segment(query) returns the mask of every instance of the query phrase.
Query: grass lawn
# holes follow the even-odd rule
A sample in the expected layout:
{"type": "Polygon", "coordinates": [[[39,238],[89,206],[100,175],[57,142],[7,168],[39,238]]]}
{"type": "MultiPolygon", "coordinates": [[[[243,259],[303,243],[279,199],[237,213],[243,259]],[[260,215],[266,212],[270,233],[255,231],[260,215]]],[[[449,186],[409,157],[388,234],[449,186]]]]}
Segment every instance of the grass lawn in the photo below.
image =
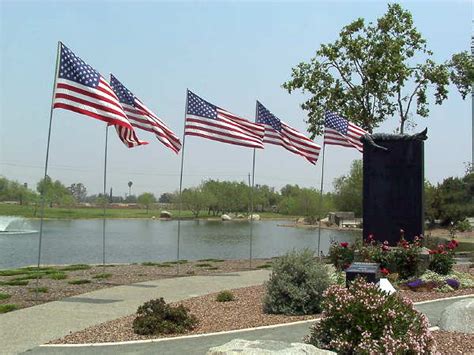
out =
{"type": "MultiPolygon", "coordinates": [[[[45,207],[45,218],[70,219],[78,219],[103,218],[103,210],[100,208],[66,208],[52,207],[54,208],[45,207]]],[[[147,214],[146,209],[130,208],[115,208],[106,210],[106,218],[151,218],[152,216],[159,217],[161,210],[155,209],[150,209],[147,214]]],[[[39,218],[40,214],[40,207],[15,205],[0,204],[0,215],[19,216],[29,218],[39,218]]],[[[296,218],[293,216],[288,216],[269,212],[257,213],[263,218],[296,218]]],[[[184,210],[180,213],[183,218],[194,218],[191,211],[184,210]]],[[[209,216],[203,211],[198,218],[219,218],[219,216],[209,216]]],[[[175,219],[178,215],[178,210],[170,210],[175,219]]]]}

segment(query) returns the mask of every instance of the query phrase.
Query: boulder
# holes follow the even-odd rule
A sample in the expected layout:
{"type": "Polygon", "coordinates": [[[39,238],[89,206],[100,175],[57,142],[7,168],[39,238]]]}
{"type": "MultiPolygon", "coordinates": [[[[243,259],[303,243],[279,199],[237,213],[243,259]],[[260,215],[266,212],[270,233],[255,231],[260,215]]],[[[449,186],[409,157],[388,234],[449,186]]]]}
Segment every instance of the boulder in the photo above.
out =
{"type": "Polygon", "coordinates": [[[441,330],[458,332],[474,334],[474,298],[471,297],[466,299],[461,300],[454,303],[445,308],[441,315],[439,326],[441,330]]]}
{"type": "Polygon", "coordinates": [[[323,355],[330,354],[337,354],[327,350],[323,350],[309,344],[299,343],[288,343],[280,341],[268,340],[261,340],[251,341],[240,339],[233,339],[233,340],[220,346],[214,347],[209,349],[206,355],[258,355],[275,354],[288,355],[319,354],[323,355]]]}
{"type": "Polygon", "coordinates": [[[296,223],[299,224],[304,224],[306,223],[305,218],[301,217],[297,219],[296,223]]]}
{"type": "Polygon", "coordinates": [[[243,219],[246,217],[242,214],[238,214],[237,217],[239,219],[243,219]]]}
{"type": "Polygon", "coordinates": [[[251,220],[252,218],[250,217],[254,217],[253,218],[253,220],[257,221],[260,220],[260,215],[256,214],[252,214],[254,215],[250,215],[248,216],[248,220],[251,220]]]}
{"type": "Polygon", "coordinates": [[[172,216],[171,212],[163,210],[163,211],[160,212],[160,218],[171,218],[172,216]]]}
{"type": "Polygon", "coordinates": [[[222,215],[221,216],[221,220],[224,221],[229,221],[233,219],[229,216],[230,215],[224,214],[222,215]]]}

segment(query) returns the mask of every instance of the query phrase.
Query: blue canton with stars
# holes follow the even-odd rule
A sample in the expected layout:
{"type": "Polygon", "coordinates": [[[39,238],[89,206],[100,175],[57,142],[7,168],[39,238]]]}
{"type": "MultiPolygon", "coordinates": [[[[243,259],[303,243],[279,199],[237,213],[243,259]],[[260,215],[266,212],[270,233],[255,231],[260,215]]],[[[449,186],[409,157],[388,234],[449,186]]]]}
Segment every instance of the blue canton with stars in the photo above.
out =
{"type": "Polygon", "coordinates": [[[118,81],[112,74],[110,83],[113,90],[119,99],[119,102],[122,103],[127,104],[134,107],[135,97],[120,81],[118,81]]]}
{"type": "Polygon", "coordinates": [[[325,118],[325,127],[330,128],[336,130],[344,135],[347,135],[348,127],[348,121],[335,113],[334,113],[330,111],[326,111],[325,118]]]}
{"type": "Polygon", "coordinates": [[[270,125],[271,127],[277,131],[281,131],[282,129],[281,121],[275,116],[259,102],[257,100],[257,117],[256,121],[257,123],[270,125]]]}
{"type": "Polygon", "coordinates": [[[217,114],[217,107],[211,104],[188,90],[187,114],[208,118],[213,119],[218,119],[217,114]]]}
{"type": "Polygon", "coordinates": [[[60,65],[59,72],[59,78],[66,79],[92,88],[96,88],[99,84],[100,80],[100,74],[96,71],[89,65],[77,56],[69,49],[65,45],[61,43],[60,65]]]}

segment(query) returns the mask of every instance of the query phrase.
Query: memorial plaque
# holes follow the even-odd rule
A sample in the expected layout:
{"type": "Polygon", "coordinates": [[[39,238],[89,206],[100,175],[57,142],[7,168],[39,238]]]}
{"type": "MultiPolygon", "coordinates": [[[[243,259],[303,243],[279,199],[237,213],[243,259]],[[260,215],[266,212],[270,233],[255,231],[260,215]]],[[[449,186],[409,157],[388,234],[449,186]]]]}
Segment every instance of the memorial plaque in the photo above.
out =
{"type": "Polygon", "coordinates": [[[424,140],[404,136],[390,135],[381,135],[373,134],[373,142],[387,150],[378,148],[364,140],[363,173],[363,236],[365,240],[371,234],[380,242],[387,240],[391,246],[396,245],[400,239],[400,230],[403,229],[405,239],[410,241],[424,232],[424,212],[423,203],[424,181],[424,140]]]}
{"type": "Polygon", "coordinates": [[[358,277],[363,277],[366,281],[374,284],[378,282],[380,278],[379,275],[379,264],[375,263],[354,262],[345,270],[346,276],[346,288],[353,281],[358,277]]]}

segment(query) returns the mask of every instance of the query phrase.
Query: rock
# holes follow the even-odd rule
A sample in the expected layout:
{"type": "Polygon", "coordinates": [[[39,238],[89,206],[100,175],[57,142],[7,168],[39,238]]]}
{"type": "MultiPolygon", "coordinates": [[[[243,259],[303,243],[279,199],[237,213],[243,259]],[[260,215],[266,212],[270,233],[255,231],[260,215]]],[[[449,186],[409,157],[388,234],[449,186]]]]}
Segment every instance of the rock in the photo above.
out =
{"type": "Polygon", "coordinates": [[[153,220],[157,218],[155,216],[151,216],[152,221],[153,220]]]}
{"type": "Polygon", "coordinates": [[[163,211],[160,212],[160,218],[171,218],[172,216],[171,212],[163,210],[163,211]]]}
{"type": "Polygon", "coordinates": [[[253,218],[253,220],[257,221],[260,220],[260,215],[256,214],[252,214],[254,215],[250,215],[248,216],[248,220],[251,220],[252,218],[250,217],[254,217],[253,218]]]}
{"type": "Polygon", "coordinates": [[[323,350],[309,344],[299,343],[288,343],[280,341],[268,340],[261,340],[251,341],[240,339],[233,339],[233,340],[220,346],[214,347],[209,349],[206,355],[261,355],[272,354],[291,355],[316,354],[320,355],[327,354],[337,354],[327,350],[323,350]]]}
{"type": "Polygon", "coordinates": [[[439,326],[441,330],[460,332],[474,334],[474,298],[469,298],[454,303],[449,306],[445,308],[441,315],[439,326]]]}
{"type": "Polygon", "coordinates": [[[243,219],[246,217],[242,214],[238,214],[237,217],[239,219],[243,219]]]}
{"type": "Polygon", "coordinates": [[[396,289],[395,289],[387,278],[381,278],[378,283],[378,287],[383,291],[384,291],[389,294],[395,293],[396,291],[396,289]]]}
{"type": "Polygon", "coordinates": [[[230,215],[224,214],[222,215],[221,216],[221,220],[224,221],[229,221],[233,219],[229,216],[230,215]]]}
{"type": "Polygon", "coordinates": [[[296,222],[298,224],[305,224],[305,218],[301,217],[302,218],[298,218],[296,222]]]}

